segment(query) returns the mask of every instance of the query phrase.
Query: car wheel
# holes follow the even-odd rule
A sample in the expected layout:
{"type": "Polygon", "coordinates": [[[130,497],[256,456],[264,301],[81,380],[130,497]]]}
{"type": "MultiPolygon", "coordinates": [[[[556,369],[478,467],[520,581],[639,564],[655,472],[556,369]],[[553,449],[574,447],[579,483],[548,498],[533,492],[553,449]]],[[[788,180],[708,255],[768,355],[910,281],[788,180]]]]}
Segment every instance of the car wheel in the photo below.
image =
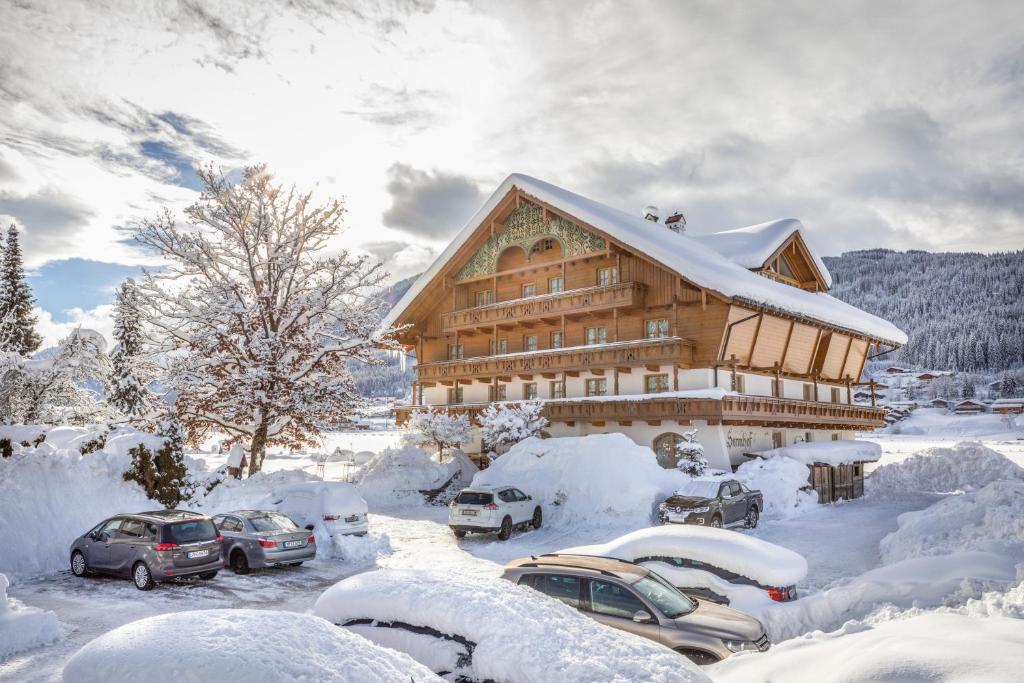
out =
{"type": "Polygon", "coordinates": [[[236,550],[230,557],[230,565],[233,572],[237,574],[248,574],[250,570],[249,564],[246,556],[244,552],[240,550],[236,550]]]}
{"type": "Polygon", "coordinates": [[[289,566],[296,567],[303,565],[303,561],[297,561],[299,562],[295,562],[289,563],[288,567],[289,566]]]}
{"type": "Polygon", "coordinates": [[[142,591],[147,591],[152,589],[155,585],[151,573],[146,564],[142,562],[138,562],[133,568],[132,574],[133,580],[137,588],[142,591]]]}
{"type": "Polygon", "coordinates": [[[70,564],[72,573],[77,577],[83,577],[87,575],[88,570],[85,558],[82,552],[76,550],[72,555],[70,564]]]}
{"type": "Polygon", "coordinates": [[[715,515],[710,522],[710,526],[714,528],[722,528],[722,521],[720,516],[715,515]]]}
{"type": "Polygon", "coordinates": [[[689,659],[694,663],[700,666],[703,666],[713,664],[719,661],[717,657],[705,651],[685,648],[682,648],[676,651],[689,659]]]}
{"type": "Polygon", "coordinates": [[[198,575],[198,578],[204,580],[210,580],[216,577],[219,571],[212,571],[210,572],[206,572],[198,575]]]}
{"type": "Polygon", "coordinates": [[[542,519],[542,509],[538,506],[534,510],[532,519],[531,524],[534,529],[538,529],[541,528],[543,520],[542,519]]]}
{"type": "Polygon", "coordinates": [[[751,506],[747,513],[745,523],[746,528],[752,529],[757,527],[759,519],[759,514],[758,510],[756,506],[751,506]]]}
{"type": "Polygon", "coordinates": [[[503,520],[497,536],[499,540],[504,541],[510,538],[512,531],[512,519],[507,515],[503,520]]]}
{"type": "Polygon", "coordinates": [[[462,530],[453,530],[453,533],[455,537],[460,539],[465,537],[467,534],[467,532],[462,530]]]}

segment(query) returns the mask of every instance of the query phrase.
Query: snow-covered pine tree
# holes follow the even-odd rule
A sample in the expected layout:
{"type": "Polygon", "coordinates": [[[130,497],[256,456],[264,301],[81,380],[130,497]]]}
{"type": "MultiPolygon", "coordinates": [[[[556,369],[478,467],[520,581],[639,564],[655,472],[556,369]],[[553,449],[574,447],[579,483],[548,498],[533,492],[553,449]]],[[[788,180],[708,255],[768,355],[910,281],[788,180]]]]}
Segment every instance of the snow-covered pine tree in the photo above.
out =
{"type": "Polygon", "coordinates": [[[23,356],[29,356],[39,348],[42,340],[40,336],[35,330],[36,318],[32,313],[34,301],[31,291],[25,279],[20,245],[16,225],[10,224],[0,263],[0,351],[13,352],[23,356]]]}
{"type": "Polygon", "coordinates": [[[129,278],[119,288],[116,297],[113,334],[116,345],[111,355],[112,370],[108,400],[112,407],[124,414],[130,422],[137,423],[151,413],[154,408],[153,398],[148,388],[149,381],[152,377],[152,369],[144,354],[141,304],[137,287],[133,279],[129,278]]]}
{"type": "Polygon", "coordinates": [[[499,454],[503,453],[506,447],[530,437],[539,436],[541,432],[549,423],[542,414],[544,401],[532,400],[515,403],[493,403],[487,406],[477,419],[482,429],[483,442],[493,451],[499,454]]]}
{"type": "Polygon", "coordinates": [[[157,272],[148,272],[139,286],[145,321],[153,327],[154,351],[167,352],[171,360],[166,386],[177,393],[176,410],[193,442],[212,429],[228,433],[230,442],[248,441],[250,475],[261,469],[267,445],[314,446],[321,432],[347,424],[350,413],[363,404],[345,364],[351,358],[375,364],[374,348],[400,348],[380,329],[380,288],[386,276],[379,265],[342,250],[324,254],[342,228],[344,207],[336,200],[317,206],[310,195],[276,185],[264,166],[246,168],[240,181],[234,184],[210,166],[196,170],[205,188],[197,202],[184,211],[191,229],[180,229],[169,211],[141,223],[135,237],[167,259],[170,265],[157,272]]]}
{"type": "Polygon", "coordinates": [[[697,430],[683,431],[683,442],[677,446],[677,468],[685,474],[692,476],[701,476],[707,472],[709,464],[705,456],[704,446],[697,439],[697,430]]]}
{"type": "Polygon", "coordinates": [[[416,446],[433,446],[438,450],[439,459],[443,459],[443,455],[446,448],[457,447],[470,440],[471,432],[471,425],[468,418],[465,414],[451,414],[446,411],[429,408],[423,411],[413,411],[405,426],[406,431],[403,437],[405,443],[416,446]]]}

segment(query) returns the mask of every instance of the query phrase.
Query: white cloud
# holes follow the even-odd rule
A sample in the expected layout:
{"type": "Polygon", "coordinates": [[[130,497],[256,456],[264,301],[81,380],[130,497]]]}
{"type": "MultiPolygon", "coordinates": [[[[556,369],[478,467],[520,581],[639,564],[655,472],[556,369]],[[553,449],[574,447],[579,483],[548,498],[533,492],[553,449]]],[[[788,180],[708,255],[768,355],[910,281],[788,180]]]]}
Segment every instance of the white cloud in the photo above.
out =
{"type": "Polygon", "coordinates": [[[36,330],[43,338],[41,349],[54,346],[76,328],[80,327],[98,332],[106,338],[109,348],[113,348],[114,304],[105,304],[89,310],[74,308],[64,312],[68,320],[64,322],[54,321],[53,316],[50,312],[37,307],[32,310],[38,319],[36,330]]]}

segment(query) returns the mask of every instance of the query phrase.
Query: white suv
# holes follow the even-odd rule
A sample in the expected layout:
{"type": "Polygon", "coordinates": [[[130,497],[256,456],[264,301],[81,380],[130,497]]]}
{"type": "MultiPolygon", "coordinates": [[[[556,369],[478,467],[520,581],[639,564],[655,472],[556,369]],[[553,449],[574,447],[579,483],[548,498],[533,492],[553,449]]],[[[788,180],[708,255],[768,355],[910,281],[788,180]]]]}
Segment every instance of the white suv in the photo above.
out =
{"type": "Polygon", "coordinates": [[[530,525],[534,528],[540,528],[542,521],[542,513],[540,505],[535,503],[532,498],[516,488],[508,486],[480,486],[463,489],[450,504],[449,525],[456,537],[461,538],[468,533],[497,532],[499,540],[506,540],[510,537],[513,527],[530,525]]]}

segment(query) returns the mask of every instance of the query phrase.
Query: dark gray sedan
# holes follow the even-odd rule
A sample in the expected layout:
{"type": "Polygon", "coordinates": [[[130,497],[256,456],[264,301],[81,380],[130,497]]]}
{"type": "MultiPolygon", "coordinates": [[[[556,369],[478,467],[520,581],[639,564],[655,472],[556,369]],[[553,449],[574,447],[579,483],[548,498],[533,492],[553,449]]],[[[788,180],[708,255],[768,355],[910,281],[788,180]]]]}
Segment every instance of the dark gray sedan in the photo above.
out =
{"type": "Polygon", "coordinates": [[[96,572],[131,577],[139,590],[150,590],[156,583],[182,577],[198,577],[202,579],[212,579],[224,565],[221,555],[221,539],[211,519],[201,514],[177,510],[162,510],[133,514],[118,515],[103,521],[74,541],[70,549],[70,563],[73,574],[80,577],[96,572]]]}
{"type": "Polygon", "coordinates": [[[223,548],[223,562],[237,573],[244,574],[253,568],[262,568],[279,565],[297,566],[316,557],[315,538],[309,530],[301,528],[287,516],[272,510],[241,510],[213,516],[213,520],[224,539],[223,548]]]}

